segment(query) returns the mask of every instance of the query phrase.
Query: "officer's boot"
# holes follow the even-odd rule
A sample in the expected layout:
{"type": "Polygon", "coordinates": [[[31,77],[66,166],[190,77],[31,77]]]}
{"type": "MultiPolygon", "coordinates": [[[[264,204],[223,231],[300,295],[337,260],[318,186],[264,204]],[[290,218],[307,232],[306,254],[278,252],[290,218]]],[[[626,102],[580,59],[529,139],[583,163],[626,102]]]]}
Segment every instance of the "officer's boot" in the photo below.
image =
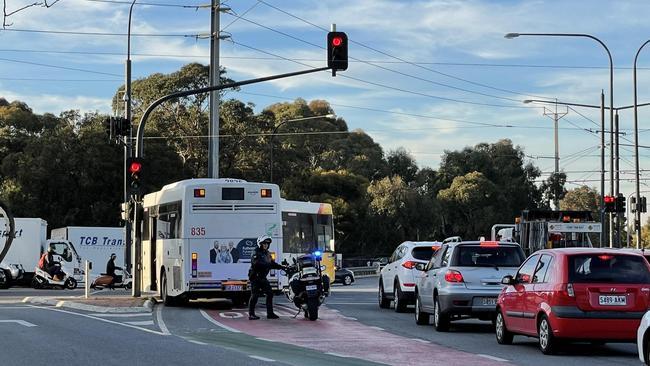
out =
{"type": "Polygon", "coordinates": [[[279,316],[273,313],[273,303],[272,296],[267,296],[266,301],[267,315],[267,319],[279,319],[279,316]]]}

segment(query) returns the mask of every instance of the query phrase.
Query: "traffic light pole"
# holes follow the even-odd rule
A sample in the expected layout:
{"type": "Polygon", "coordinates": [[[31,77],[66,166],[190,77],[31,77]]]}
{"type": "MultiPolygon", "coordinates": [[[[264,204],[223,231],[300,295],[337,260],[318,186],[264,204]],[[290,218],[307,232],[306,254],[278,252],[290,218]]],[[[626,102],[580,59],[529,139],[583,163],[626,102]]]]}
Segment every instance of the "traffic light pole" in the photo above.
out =
{"type": "MultiPolygon", "coordinates": [[[[136,0],[132,1],[129,11],[127,39],[127,57],[125,65],[125,89],[124,100],[125,120],[131,121],[132,116],[131,91],[131,65],[130,52],[131,46],[130,42],[131,26],[132,13],[136,0]]],[[[124,254],[125,266],[129,271],[133,272],[132,267],[132,224],[131,217],[128,217],[125,223],[125,252],[124,254]]],[[[132,155],[132,128],[129,128],[128,134],[124,138],[125,142],[124,153],[125,162],[124,167],[124,202],[128,204],[129,200],[127,182],[127,174],[129,174],[126,162],[132,155]]],[[[129,127],[133,125],[130,122],[129,127]]]]}
{"type": "MultiPolygon", "coordinates": [[[[237,82],[178,92],[166,95],[156,100],[146,109],[139,122],[136,135],[136,139],[135,158],[143,158],[143,141],[145,126],[148,119],[153,110],[161,104],[169,100],[182,97],[237,87],[252,84],[307,74],[331,70],[333,67],[324,67],[276,75],[237,82]]],[[[142,286],[142,262],[141,257],[142,253],[141,228],[138,224],[143,218],[139,217],[142,211],[139,208],[141,198],[136,196],[134,199],[135,203],[133,220],[134,224],[133,231],[133,245],[134,249],[133,264],[133,287],[132,296],[137,297],[141,296],[142,286]]]]}

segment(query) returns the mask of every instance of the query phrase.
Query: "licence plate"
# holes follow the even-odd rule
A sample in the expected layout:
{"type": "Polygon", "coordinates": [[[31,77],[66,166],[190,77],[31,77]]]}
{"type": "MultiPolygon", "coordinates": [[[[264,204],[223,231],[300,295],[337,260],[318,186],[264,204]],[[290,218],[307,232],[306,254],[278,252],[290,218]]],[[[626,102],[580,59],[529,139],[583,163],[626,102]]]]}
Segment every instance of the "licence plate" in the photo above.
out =
{"type": "Polygon", "coordinates": [[[225,291],[242,291],[243,289],[243,285],[225,285],[225,291]]]}
{"type": "Polygon", "coordinates": [[[627,305],[627,300],[626,296],[605,295],[601,295],[600,297],[599,295],[599,305],[608,305],[619,306],[623,306],[627,305]]]}
{"type": "Polygon", "coordinates": [[[307,287],[306,285],[306,290],[309,291],[314,291],[318,289],[317,285],[308,285],[307,287]]]}
{"type": "Polygon", "coordinates": [[[497,298],[482,298],[481,300],[481,304],[484,306],[496,306],[497,300],[497,298]]]}

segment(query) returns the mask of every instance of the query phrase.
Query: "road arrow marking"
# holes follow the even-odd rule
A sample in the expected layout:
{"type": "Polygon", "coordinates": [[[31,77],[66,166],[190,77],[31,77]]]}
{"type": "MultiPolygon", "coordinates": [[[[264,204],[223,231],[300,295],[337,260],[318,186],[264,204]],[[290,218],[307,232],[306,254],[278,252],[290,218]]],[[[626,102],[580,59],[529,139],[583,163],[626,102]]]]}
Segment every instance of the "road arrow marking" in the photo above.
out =
{"type": "Polygon", "coordinates": [[[26,327],[34,327],[38,326],[34,324],[23,320],[0,320],[0,323],[16,323],[22,325],[26,327]]]}

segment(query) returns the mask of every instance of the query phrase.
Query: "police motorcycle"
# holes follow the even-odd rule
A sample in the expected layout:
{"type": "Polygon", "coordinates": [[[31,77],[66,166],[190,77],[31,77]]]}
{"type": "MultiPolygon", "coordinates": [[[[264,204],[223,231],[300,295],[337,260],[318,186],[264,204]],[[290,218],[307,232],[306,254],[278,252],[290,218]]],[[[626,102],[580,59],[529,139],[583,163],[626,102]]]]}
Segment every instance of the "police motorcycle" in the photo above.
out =
{"type": "Polygon", "coordinates": [[[66,271],[65,267],[62,267],[58,261],[53,264],[59,268],[59,276],[63,277],[59,279],[56,279],[47,272],[41,269],[37,266],[31,283],[33,288],[37,289],[50,288],[54,288],[58,287],[72,290],[76,289],[78,284],[76,280],[73,277],[73,275],[66,271]]]}
{"type": "Polygon", "coordinates": [[[326,268],[320,265],[322,254],[319,250],[311,254],[302,255],[297,259],[292,257],[293,263],[291,266],[285,259],[282,264],[287,267],[286,272],[289,279],[289,286],[283,290],[288,300],[294,304],[299,310],[304,312],[304,316],[312,321],[318,320],[318,308],[329,294],[330,286],[330,280],[328,276],[322,272],[326,268]]]}
{"type": "Polygon", "coordinates": [[[122,275],[116,274],[115,282],[111,284],[113,277],[103,273],[92,282],[90,286],[91,289],[101,290],[105,288],[115,289],[116,288],[123,288],[128,290],[132,288],[132,278],[129,272],[125,269],[116,269],[116,272],[120,273],[121,271],[122,275]]]}

